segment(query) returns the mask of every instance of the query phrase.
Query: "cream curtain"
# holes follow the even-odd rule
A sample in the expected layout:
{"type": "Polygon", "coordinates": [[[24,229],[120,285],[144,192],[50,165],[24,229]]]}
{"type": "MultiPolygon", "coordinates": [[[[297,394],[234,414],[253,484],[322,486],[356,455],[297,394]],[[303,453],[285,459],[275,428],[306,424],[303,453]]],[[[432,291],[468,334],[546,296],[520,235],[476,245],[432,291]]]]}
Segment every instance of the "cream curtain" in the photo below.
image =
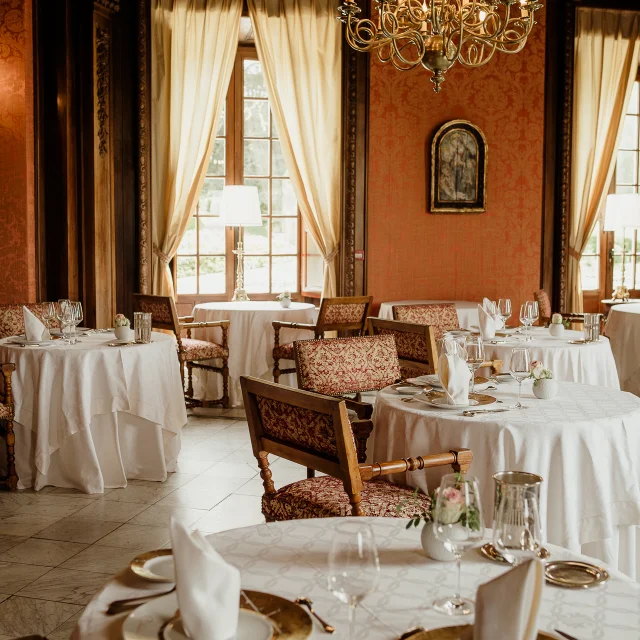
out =
{"type": "Polygon", "coordinates": [[[284,156],[305,225],[320,249],[325,262],[323,296],[335,296],[337,292],[339,246],[341,222],[341,90],[341,26],[336,17],[336,0],[248,0],[249,10],[254,29],[258,56],[263,66],[267,82],[267,88],[274,119],[280,138],[284,156]]]}
{"type": "Polygon", "coordinates": [[[636,12],[581,8],[577,10],[574,68],[573,118],[571,176],[571,194],[569,230],[568,283],[567,311],[582,312],[582,294],[580,278],[580,258],[595,224],[598,214],[606,196],[613,172],[626,109],[637,73],[640,48],[640,15],[636,12]]]}
{"type": "Polygon", "coordinates": [[[215,129],[224,103],[237,49],[242,0],[153,0],[152,11],[152,207],[153,249],[152,290],[154,294],[174,295],[169,261],[174,257],[196,205],[203,184],[207,166],[215,140],[215,129]]]}

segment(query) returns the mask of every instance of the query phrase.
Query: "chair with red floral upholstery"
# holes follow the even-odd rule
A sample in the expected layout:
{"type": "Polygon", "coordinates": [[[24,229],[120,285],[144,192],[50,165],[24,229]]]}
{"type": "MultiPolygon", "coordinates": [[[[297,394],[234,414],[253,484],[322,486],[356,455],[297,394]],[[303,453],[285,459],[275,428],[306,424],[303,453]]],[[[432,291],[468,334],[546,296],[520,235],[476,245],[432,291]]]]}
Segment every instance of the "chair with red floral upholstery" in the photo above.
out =
{"type": "Polygon", "coordinates": [[[40,303],[8,304],[0,304],[0,338],[24,334],[24,320],[23,305],[27,308],[50,329],[58,326],[57,321],[51,321],[45,318],[50,303],[46,302],[40,303]]]}
{"type": "Polygon", "coordinates": [[[373,300],[373,296],[363,296],[361,297],[346,297],[324,298],[321,303],[316,324],[310,324],[276,321],[272,322],[275,334],[273,354],[274,364],[273,372],[274,382],[279,382],[280,375],[293,373],[297,370],[293,367],[280,370],[280,360],[294,360],[294,351],[293,342],[280,345],[280,329],[287,329],[312,331],[315,338],[323,338],[328,331],[350,331],[358,335],[364,334],[366,321],[373,300]]]}
{"type": "Polygon", "coordinates": [[[5,469],[6,473],[0,476],[0,485],[8,488],[11,490],[16,490],[18,479],[15,466],[15,437],[13,429],[14,407],[12,392],[11,379],[12,374],[15,370],[15,366],[12,362],[0,365],[4,384],[2,393],[0,393],[0,437],[5,441],[6,457],[6,465],[5,469]]]}
{"type": "Polygon", "coordinates": [[[393,315],[393,319],[401,322],[428,325],[433,328],[433,334],[436,341],[440,339],[447,331],[460,330],[460,326],[456,308],[454,303],[436,303],[432,304],[396,305],[392,307],[393,315]]]}
{"type": "Polygon", "coordinates": [[[253,451],[257,459],[264,488],[262,511],[268,522],[306,518],[350,516],[410,517],[429,508],[430,498],[419,494],[416,501],[411,499],[413,492],[411,488],[378,480],[386,475],[450,465],[455,472],[466,473],[472,461],[472,453],[468,448],[388,462],[358,463],[354,441],[344,400],[294,389],[252,378],[240,377],[253,451]],[[269,453],[326,474],[289,484],[276,491],[268,461],[269,453]]]}
{"type": "Polygon", "coordinates": [[[220,405],[225,408],[229,406],[228,383],[229,379],[228,360],[229,356],[228,341],[229,320],[196,322],[193,316],[178,317],[175,303],[172,297],[143,294],[134,294],[134,311],[139,312],[152,313],[152,328],[172,331],[176,337],[181,376],[184,386],[184,370],[186,365],[188,381],[185,397],[187,406],[207,407],[220,405]],[[193,380],[193,368],[220,373],[223,381],[223,396],[215,400],[194,399],[193,380]],[[190,332],[194,329],[220,327],[222,331],[222,344],[192,338],[190,332]],[[202,362],[213,359],[220,359],[222,363],[219,367],[202,362]],[[186,337],[182,336],[185,331],[186,337]]]}
{"type": "MultiPolygon", "coordinates": [[[[534,298],[538,303],[540,317],[539,320],[541,326],[548,326],[551,321],[551,316],[553,315],[551,302],[547,293],[544,289],[540,289],[534,292],[534,298]]],[[[563,312],[559,312],[563,319],[572,323],[584,323],[584,313],[563,312]]]]}

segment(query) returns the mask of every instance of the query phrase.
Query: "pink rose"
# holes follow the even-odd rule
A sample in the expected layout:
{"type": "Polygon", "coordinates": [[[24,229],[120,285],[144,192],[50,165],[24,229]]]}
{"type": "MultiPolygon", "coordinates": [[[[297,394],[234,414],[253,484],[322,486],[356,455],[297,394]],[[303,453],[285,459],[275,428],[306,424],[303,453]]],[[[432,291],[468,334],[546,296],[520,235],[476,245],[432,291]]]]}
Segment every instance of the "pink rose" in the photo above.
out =
{"type": "Polygon", "coordinates": [[[464,501],[464,497],[462,492],[458,489],[451,487],[447,487],[443,492],[443,497],[449,502],[453,504],[462,504],[464,501]]]}

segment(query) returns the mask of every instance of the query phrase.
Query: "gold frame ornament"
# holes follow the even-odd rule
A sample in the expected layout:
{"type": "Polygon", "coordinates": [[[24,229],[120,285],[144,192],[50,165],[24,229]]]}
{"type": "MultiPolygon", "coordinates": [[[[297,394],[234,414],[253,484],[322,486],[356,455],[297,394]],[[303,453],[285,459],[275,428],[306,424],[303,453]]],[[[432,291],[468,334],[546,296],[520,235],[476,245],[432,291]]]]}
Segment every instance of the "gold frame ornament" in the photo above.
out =
{"type": "Polygon", "coordinates": [[[486,211],[486,176],[488,156],[488,146],[484,134],[477,126],[466,120],[453,120],[442,125],[434,135],[431,146],[431,193],[430,212],[435,214],[446,213],[481,213],[486,211]]]}

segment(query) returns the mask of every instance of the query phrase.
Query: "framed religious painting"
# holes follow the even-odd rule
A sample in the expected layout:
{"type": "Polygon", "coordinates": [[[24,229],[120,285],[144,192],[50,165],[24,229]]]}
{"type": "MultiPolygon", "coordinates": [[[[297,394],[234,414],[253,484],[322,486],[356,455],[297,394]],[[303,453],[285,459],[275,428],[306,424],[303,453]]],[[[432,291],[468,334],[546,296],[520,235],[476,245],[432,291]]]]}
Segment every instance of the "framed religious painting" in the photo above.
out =
{"type": "Polygon", "coordinates": [[[431,154],[431,213],[480,213],[486,211],[486,174],[488,150],[486,140],[481,130],[470,122],[463,120],[454,120],[446,123],[437,131],[432,141],[431,154]]]}

